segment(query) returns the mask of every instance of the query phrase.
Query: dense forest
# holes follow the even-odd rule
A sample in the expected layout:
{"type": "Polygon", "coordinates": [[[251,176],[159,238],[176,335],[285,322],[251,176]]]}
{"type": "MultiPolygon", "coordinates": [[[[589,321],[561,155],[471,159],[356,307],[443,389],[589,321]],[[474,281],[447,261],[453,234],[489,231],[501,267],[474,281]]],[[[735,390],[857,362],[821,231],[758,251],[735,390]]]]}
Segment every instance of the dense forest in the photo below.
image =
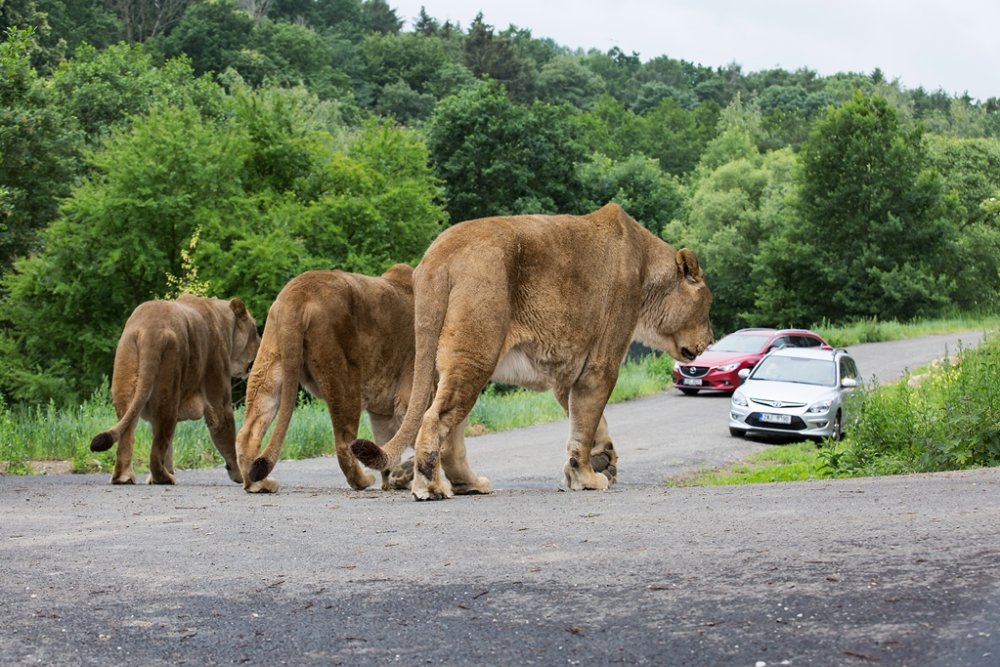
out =
{"type": "Polygon", "coordinates": [[[416,263],[433,237],[447,225],[479,216],[539,212],[583,213],[615,200],[655,234],[699,253],[715,295],[713,318],[717,335],[745,325],[811,325],[873,318],[906,320],[957,312],[996,312],[1000,292],[1000,98],[978,100],[920,88],[906,89],[881,70],[821,77],[811,70],[744,72],[736,62],[721,67],[621,51],[569,50],[520,26],[495,27],[482,15],[470,16],[468,26],[436,20],[430,5],[409,23],[383,0],[0,0],[0,397],[5,403],[72,403],[105,385],[121,326],[138,302],[187,292],[243,297],[261,324],[279,288],[304,269],[333,268],[376,274],[396,262],[416,263]]]}

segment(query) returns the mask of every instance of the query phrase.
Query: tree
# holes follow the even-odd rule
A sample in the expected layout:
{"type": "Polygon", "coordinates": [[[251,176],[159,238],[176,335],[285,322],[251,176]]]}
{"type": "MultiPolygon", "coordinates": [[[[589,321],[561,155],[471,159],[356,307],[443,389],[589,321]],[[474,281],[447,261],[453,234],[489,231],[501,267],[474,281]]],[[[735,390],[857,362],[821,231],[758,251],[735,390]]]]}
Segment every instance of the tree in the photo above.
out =
{"type": "Polygon", "coordinates": [[[713,292],[712,320],[717,332],[732,331],[742,326],[760,325],[754,302],[759,276],[754,271],[762,243],[795,221],[794,194],[797,158],[788,148],[762,155],[755,152],[735,158],[702,175],[694,185],[684,213],[664,231],[663,236],[669,242],[694,248],[704,268],[713,292]]]}
{"type": "MultiPolygon", "coordinates": [[[[178,18],[176,26],[167,34],[154,41],[151,46],[166,58],[177,57],[183,55],[188,57],[195,71],[198,75],[208,72],[221,73],[228,67],[237,63],[241,52],[250,43],[255,24],[254,19],[245,12],[238,9],[232,0],[205,0],[192,6],[178,18]]],[[[115,0],[124,3],[135,3],[145,5],[156,5],[145,0],[115,0]]]]}
{"type": "Polygon", "coordinates": [[[106,0],[108,6],[118,17],[124,28],[124,38],[131,43],[139,42],[163,34],[177,23],[185,13],[189,0],[157,0],[152,2],[148,0],[106,0]]]}
{"type": "Polygon", "coordinates": [[[0,274],[8,271],[16,257],[26,255],[37,248],[37,233],[56,217],[59,198],[68,194],[77,168],[81,137],[72,117],[51,103],[45,83],[39,78],[30,61],[33,44],[33,29],[8,29],[5,40],[0,45],[0,183],[2,190],[0,201],[0,274]]]}
{"type": "Polygon", "coordinates": [[[89,173],[62,204],[60,217],[45,230],[40,253],[19,261],[3,283],[8,296],[0,305],[0,321],[10,324],[0,335],[0,350],[10,353],[0,359],[0,392],[25,401],[54,400],[64,403],[92,392],[108,372],[122,322],[138,303],[167,294],[177,276],[194,276],[215,296],[241,296],[262,324],[270,304],[287,280],[307,269],[336,268],[378,274],[396,261],[415,263],[445,221],[441,188],[430,170],[426,148],[411,132],[373,123],[351,136],[342,125],[330,126],[329,105],[297,89],[266,88],[252,91],[235,83],[224,113],[208,119],[196,107],[164,105],[113,129],[101,145],[88,153],[89,173]]]}
{"type": "Polygon", "coordinates": [[[667,224],[680,214],[684,199],[680,184],[677,178],[662,171],[656,160],[636,153],[620,163],[599,154],[580,166],[580,178],[584,195],[582,209],[594,210],[612,201],[618,203],[634,218],[653,233],[659,236],[667,224]]]}
{"type": "Polygon", "coordinates": [[[119,43],[102,50],[86,45],[79,46],[73,58],[59,65],[51,79],[52,105],[78,119],[89,142],[93,144],[108,134],[115,125],[125,122],[131,116],[141,116],[156,105],[193,106],[208,116],[220,114],[222,89],[207,76],[196,77],[186,58],[171,59],[158,68],[147,50],[142,44],[119,43]]]}
{"type": "Polygon", "coordinates": [[[465,65],[479,78],[488,78],[503,84],[512,99],[522,102],[531,101],[534,87],[533,71],[516,50],[509,36],[494,34],[493,26],[486,24],[480,11],[471,25],[466,36],[464,44],[465,65]]]}
{"type": "Polygon", "coordinates": [[[444,181],[452,222],[491,215],[537,212],[576,212],[580,207],[578,177],[574,166],[582,160],[583,153],[575,138],[576,130],[562,109],[541,103],[526,108],[512,103],[501,86],[493,82],[485,82],[466,89],[439,103],[428,125],[428,146],[437,172],[444,181]]]}
{"type": "Polygon", "coordinates": [[[580,63],[579,59],[566,56],[557,56],[546,63],[540,71],[538,85],[539,98],[546,102],[555,103],[567,102],[580,109],[588,109],[593,106],[597,98],[604,90],[604,82],[595,74],[580,63]]]}
{"type": "Polygon", "coordinates": [[[756,294],[757,305],[770,321],[785,323],[839,322],[866,317],[907,319],[936,314],[949,302],[953,283],[944,269],[956,236],[953,224],[946,216],[940,179],[928,165],[920,128],[903,130],[894,111],[882,97],[867,97],[858,91],[850,101],[828,113],[816,124],[802,150],[799,208],[800,219],[766,242],[754,271],[762,277],[756,294]]]}

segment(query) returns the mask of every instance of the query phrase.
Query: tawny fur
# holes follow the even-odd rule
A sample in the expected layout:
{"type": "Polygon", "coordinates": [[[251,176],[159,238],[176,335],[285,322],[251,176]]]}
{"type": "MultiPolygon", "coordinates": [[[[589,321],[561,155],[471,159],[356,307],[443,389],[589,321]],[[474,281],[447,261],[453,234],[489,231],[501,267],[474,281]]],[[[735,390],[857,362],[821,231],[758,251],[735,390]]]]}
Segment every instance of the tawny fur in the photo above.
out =
{"type": "MultiPolygon", "coordinates": [[[[413,316],[412,269],[400,263],[378,278],[338,271],[309,271],[291,280],[278,295],[270,308],[261,345],[248,383],[245,419],[236,441],[239,465],[247,492],[274,492],[279,483],[268,476],[277,462],[288,430],[300,385],[327,404],[332,424],[336,457],[350,487],[361,490],[371,485],[375,478],[360,465],[348,445],[356,438],[362,409],[368,411],[376,440],[385,443],[398,428],[409,401],[413,367],[413,316]],[[262,453],[261,444],[272,422],[275,427],[262,453]]],[[[447,476],[457,493],[487,493],[492,489],[488,479],[475,475],[466,462],[464,435],[460,428],[453,436],[443,460],[447,476]]],[[[383,475],[382,488],[391,488],[387,470],[383,475]]]]}
{"type": "Polygon", "coordinates": [[[520,216],[487,218],[455,224],[433,242],[414,274],[415,320],[415,374],[409,406],[399,431],[379,452],[361,441],[354,448],[364,464],[384,469],[397,463],[404,448],[415,445],[413,495],[418,500],[444,498],[449,494],[436,466],[443,443],[468,414],[485,383],[492,379],[534,388],[551,388],[569,414],[571,427],[564,476],[569,489],[606,489],[610,479],[594,471],[590,458],[596,434],[604,427],[602,416],[629,344],[633,338],[682,360],[693,359],[713,341],[709,312],[712,298],[696,256],[688,249],[676,250],[638,224],[619,205],[611,204],[585,216],[520,216]]]}
{"type": "Polygon", "coordinates": [[[112,484],[131,484],[136,481],[132,461],[135,429],[140,416],[151,423],[153,435],[149,465],[149,483],[171,484],[175,482],[173,463],[172,438],[178,421],[205,419],[213,442],[225,461],[230,479],[241,482],[236,459],[231,377],[246,377],[260,342],[254,320],[240,299],[224,300],[183,295],[176,300],[160,300],[143,303],[128,318],[116,350],[111,390],[112,398],[119,420],[113,427],[95,436],[90,446],[93,451],[105,451],[118,442],[112,484]]]}

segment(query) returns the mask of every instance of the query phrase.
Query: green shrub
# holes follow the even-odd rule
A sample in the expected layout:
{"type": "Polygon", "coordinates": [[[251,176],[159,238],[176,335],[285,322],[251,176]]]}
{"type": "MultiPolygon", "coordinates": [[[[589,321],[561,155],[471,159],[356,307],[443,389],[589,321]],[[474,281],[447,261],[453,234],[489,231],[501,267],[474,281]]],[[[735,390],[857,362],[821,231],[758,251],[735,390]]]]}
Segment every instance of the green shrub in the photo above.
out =
{"type": "Polygon", "coordinates": [[[943,361],[924,374],[905,379],[893,385],[866,392],[862,401],[859,419],[844,442],[825,448],[821,453],[826,472],[833,476],[849,476],[938,471],[1000,465],[1000,389],[996,386],[1000,373],[1000,338],[994,335],[986,338],[977,348],[961,350],[954,361],[943,361]]]}

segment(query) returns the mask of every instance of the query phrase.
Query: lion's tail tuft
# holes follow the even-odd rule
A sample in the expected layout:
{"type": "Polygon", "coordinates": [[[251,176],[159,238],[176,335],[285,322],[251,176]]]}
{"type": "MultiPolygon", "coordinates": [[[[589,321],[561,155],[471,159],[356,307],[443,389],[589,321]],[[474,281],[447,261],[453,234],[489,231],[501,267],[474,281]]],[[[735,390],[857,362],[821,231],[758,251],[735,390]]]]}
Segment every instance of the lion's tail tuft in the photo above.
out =
{"type": "Polygon", "coordinates": [[[381,448],[372,441],[361,439],[355,439],[351,445],[351,449],[355,456],[366,466],[374,470],[387,470],[390,466],[390,462],[389,458],[381,448]]]}
{"type": "Polygon", "coordinates": [[[264,457],[258,457],[252,464],[249,474],[250,481],[254,482],[258,482],[266,478],[273,468],[274,463],[264,457]]]}
{"type": "Polygon", "coordinates": [[[116,440],[115,436],[110,432],[106,431],[95,436],[90,443],[90,450],[94,452],[101,452],[109,450],[112,447],[116,440]]]}

